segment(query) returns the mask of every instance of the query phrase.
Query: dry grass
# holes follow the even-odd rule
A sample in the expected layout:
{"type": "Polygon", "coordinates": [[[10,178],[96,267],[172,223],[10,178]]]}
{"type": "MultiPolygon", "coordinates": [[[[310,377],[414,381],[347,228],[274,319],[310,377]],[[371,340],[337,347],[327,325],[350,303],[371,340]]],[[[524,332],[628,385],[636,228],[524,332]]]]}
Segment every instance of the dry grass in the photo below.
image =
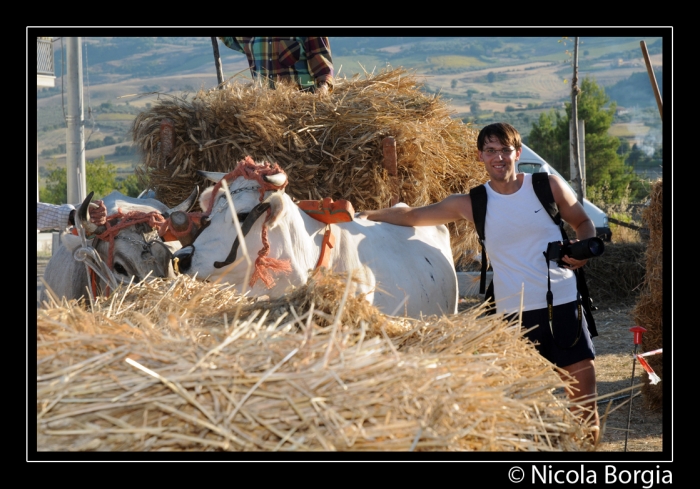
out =
{"type": "Polygon", "coordinates": [[[388,317],[346,294],[347,279],[325,273],[277,302],[254,301],[234,295],[229,287],[199,282],[185,275],[171,281],[159,280],[117,290],[111,298],[98,301],[90,311],[75,301],[37,309],[37,450],[42,451],[560,451],[593,451],[586,429],[571,414],[561,392],[564,383],[515,326],[495,317],[481,317],[482,310],[474,307],[457,315],[412,320],[388,317]]]}
{"type": "Polygon", "coordinates": [[[589,259],[585,267],[585,271],[588,287],[595,304],[611,304],[633,300],[638,297],[645,277],[644,256],[647,247],[646,243],[638,241],[623,243],[606,243],[604,252],[601,256],[589,259]]]}
{"type": "MultiPolygon", "coordinates": [[[[647,329],[643,336],[642,351],[650,351],[663,348],[663,202],[662,198],[663,181],[659,180],[653,186],[650,204],[643,214],[643,219],[650,232],[650,237],[646,252],[646,272],[644,285],[634,312],[635,323],[647,329]]],[[[657,385],[652,385],[647,378],[641,390],[645,403],[651,408],[661,408],[663,399],[663,390],[657,385]]],[[[659,376],[663,379],[663,364],[662,355],[656,355],[647,358],[648,363],[659,376]]]]}
{"type": "MultiPolygon", "coordinates": [[[[393,194],[412,207],[437,202],[454,193],[465,193],[488,178],[476,152],[477,130],[461,122],[439,96],[424,93],[414,74],[400,68],[337,81],[333,93],[327,97],[301,92],[292,87],[280,86],[275,90],[259,85],[239,83],[228,84],[221,90],[201,90],[190,100],[162,94],[158,102],[138,115],[133,124],[134,143],[143,152],[143,165],[136,169],[144,183],[156,187],[156,197],[170,206],[178,204],[191,193],[193,184],[206,185],[205,180],[196,174],[196,170],[229,172],[243,157],[279,164],[289,176],[288,193],[297,200],[329,198],[349,200],[357,211],[387,207],[393,194]],[[398,174],[394,180],[383,167],[383,140],[390,136],[396,139],[398,174]],[[172,124],[173,140],[165,136],[167,124],[172,124]]],[[[462,221],[449,225],[454,257],[461,257],[465,251],[479,249],[472,224],[462,221]]]]}

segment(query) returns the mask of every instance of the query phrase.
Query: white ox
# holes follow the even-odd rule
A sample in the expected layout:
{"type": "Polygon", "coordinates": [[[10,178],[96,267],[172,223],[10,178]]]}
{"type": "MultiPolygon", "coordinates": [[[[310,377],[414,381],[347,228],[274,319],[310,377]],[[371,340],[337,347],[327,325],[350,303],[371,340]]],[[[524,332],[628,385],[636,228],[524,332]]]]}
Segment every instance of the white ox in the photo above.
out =
{"type": "MultiPolygon", "coordinates": [[[[88,209],[93,193],[88,196],[75,214],[76,224],[84,227],[87,235],[102,236],[86,240],[84,247],[81,236],[65,233],[61,235],[61,246],[54,252],[44,272],[44,282],[57,298],[77,299],[87,295],[87,287],[91,288],[92,293],[104,294],[111,280],[113,286],[132,281],[136,284],[146,277],[175,278],[172,262],[172,252],[180,248],[179,242],[164,243],[159,235],[160,224],[173,212],[189,210],[196,200],[199,189],[195,189],[185,201],[171,209],[155,199],[136,199],[114,191],[102,199],[105,204],[109,225],[97,226],[89,221],[88,209]],[[92,269],[101,273],[88,272],[84,262],[90,263],[92,269]]],[[[41,302],[49,299],[48,292],[45,287],[40,298],[41,302]]]]}
{"type": "MultiPolygon", "coordinates": [[[[245,240],[250,259],[256,263],[253,273],[249,272],[238,241],[238,236],[225,192],[220,183],[202,192],[199,205],[206,211],[192,246],[185,246],[175,253],[181,272],[194,275],[199,279],[232,283],[240,291],[247,274],[251,277],[249,290],[252,296],[280,297],[292,285],[303,285],[319,261],[326,226],[301,210],[283,190],[286,185],[286,174],[276,165],[256,163],[247,157],[229,174],[199,171],[201,175],[217,182],[225,177],[245,240]],[[264,246],[263,229],[268,246],[264,246]]],[[[406,227],[360,219],[331,225],[336,245],[330,250],[328,269],[337,272],[352,272],[360,281],[355,293],[365,294],[366,299],[385,314],[403,314],[410,316],[452,314],[456,312],[458,288],[448,230],[445,226],[406,227]]]]}

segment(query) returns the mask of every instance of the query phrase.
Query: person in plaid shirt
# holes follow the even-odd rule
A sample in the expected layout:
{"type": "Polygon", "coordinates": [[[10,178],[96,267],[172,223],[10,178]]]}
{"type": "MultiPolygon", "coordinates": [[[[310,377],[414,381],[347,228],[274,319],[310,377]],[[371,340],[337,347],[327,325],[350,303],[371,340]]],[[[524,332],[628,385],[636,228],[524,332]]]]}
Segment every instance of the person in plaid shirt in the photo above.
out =
{"type": "Polygon", "coordinates": [[[253,78],[264,77],[268,79],[270,88],[275,88],[275,81],[282,80],[293,80],[301,90],[317,91],[321,94],[331,93],[333,86],[333,76],[334,72],[329,41],[327,37],[218,37],[227,47],[246,54],[253,78]]]}
{"type": "MultiPolygon", "coordinates": [[[[43,202],[37,202],[37,231],[54,230],[63,230],[74,224],[74,214],[76,209],[74,205],[70,204],[57,205],[43,202]]],[[[106,220],[106,208],[102,200],[97,200],[90,204],[90,214],[89,212],[90,221],[97,225],[103,225],[106,220]]]]}

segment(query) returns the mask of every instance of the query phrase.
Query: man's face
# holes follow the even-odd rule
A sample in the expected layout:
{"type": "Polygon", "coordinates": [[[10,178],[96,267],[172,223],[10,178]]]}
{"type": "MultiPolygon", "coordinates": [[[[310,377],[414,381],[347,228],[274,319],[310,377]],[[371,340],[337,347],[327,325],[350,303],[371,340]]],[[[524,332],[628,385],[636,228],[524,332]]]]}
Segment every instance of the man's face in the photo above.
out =
{"type": "Polygon", "coordinates": [[[513,146],[503,145],[496,137],[486,141],[482,151],[478,151],[480,159],[485,165],[487,171],[492,180],[499,181],[505,181],[511,176],[515,176],[515,162],[519,159],[522,149],[516,151],[513,146]]]}

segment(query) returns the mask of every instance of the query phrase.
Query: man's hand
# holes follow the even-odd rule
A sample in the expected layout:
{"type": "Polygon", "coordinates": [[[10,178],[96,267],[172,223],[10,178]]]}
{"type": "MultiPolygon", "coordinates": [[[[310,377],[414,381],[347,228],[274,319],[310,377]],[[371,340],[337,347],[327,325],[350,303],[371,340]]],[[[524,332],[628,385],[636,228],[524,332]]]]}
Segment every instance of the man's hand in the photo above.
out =
{"type": "Polygon", "coordinates": [[[107,212],[103,200],[97,200],[90,204],[89,209],[89,220],[94,224],[99,226],[106,224],[106,216],[107,212]]]}
{"type": "Polygon", "coordinates": [[[327,84],[325,83],[323,83],[319,86],[318,91],[319,96],[325,96],[329,94],[329,89],[327,84]]]}
{"type": "MultiPolygon", "coordinates": [[[[575,270],[582,267],[587,263],[588,259],[579,260],[573,258],[568,255],[565,255],[560,259],[569,266],[565,267],[572,270],[575,270]]],[[[570,239],[568,243],[572,244],[579,241],[578,239],[570,239]]]]}

